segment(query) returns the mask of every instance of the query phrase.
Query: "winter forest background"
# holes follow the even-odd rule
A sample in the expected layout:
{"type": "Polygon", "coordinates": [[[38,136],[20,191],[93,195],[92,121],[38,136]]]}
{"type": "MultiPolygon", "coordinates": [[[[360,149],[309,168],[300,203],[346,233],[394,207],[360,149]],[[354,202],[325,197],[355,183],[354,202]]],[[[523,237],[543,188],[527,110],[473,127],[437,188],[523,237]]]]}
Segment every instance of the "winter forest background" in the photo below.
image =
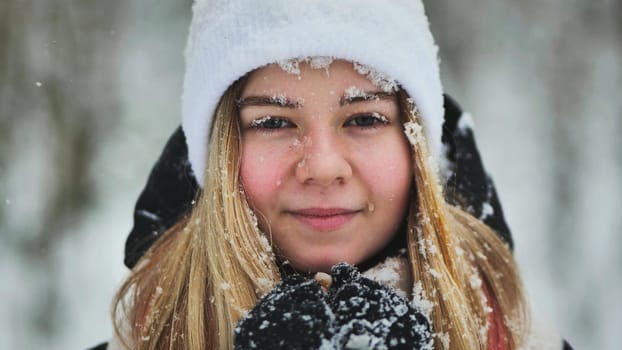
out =
{"type": "MultiPolygon", "coordinates": [[[[0,349],[81,349],[106,339],[112,334],[109,311],[112,295],[127,272],[122,263],[124,242],[132,224],[132,208],[152,165],[172,131],[178,124],[185,38],[190,16],[190,0],[178,1],[117,0],[97,1],[45,0],[1,0],[0,11],[0,349]]],[[[454,0],[427,0],[427,10],[440,48],[445,89],[474,115],[479,145],[488,169],[495,179],[516,244],[516,253],[534,309],[579,349],[619,349],[619,332],[622,327],[622,185],[622,10],[621,0],[454,0]]]]}

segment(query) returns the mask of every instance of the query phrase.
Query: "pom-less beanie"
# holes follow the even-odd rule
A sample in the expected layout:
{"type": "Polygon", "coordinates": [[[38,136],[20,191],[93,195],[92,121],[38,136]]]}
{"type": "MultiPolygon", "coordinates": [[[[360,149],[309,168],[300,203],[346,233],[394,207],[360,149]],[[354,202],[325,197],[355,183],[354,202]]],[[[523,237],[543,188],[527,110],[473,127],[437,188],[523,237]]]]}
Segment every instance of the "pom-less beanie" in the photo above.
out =
{"type": "Polygon", "coordinates": [[[203,185],[209,135],[213,115],[220,98],[231,84],[249,72],[268,64],[291,59],[320,56],[346,60],[363,65],[384,76],[394,78],[413,100],[422,118],[431,153],[436,156],[441,155],[441,140],[443,116],[443,95],[439,72],[437,47],[432,36],[422,2],[415,0],[195,0],[185,55],[186,66],[182,99],[182,127],[186,136],[189,160],[199,184],[203,185]]]}

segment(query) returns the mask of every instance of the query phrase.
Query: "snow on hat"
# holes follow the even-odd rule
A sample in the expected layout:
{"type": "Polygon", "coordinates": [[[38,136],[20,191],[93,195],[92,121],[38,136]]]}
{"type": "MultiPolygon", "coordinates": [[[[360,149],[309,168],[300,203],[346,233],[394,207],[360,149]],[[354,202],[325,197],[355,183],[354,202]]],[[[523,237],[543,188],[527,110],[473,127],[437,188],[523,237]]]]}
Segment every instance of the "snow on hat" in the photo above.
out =
{"type": "Polygon", "coordinates": [[[437,52],[421,0],[195,0],[185,55],[186,67],[182,100],[182,127],[186,136],[190,163],[200,185],[203,183],[210,129],[214,112],[220,98],[231,84],[249,72],[271,63],[296,58],[323,56],[360,63],[385,76],[396,78],[400,85],[413,99],[422,118],[432,154],[440,156],[443,115],[443,100],[437,52]]]}

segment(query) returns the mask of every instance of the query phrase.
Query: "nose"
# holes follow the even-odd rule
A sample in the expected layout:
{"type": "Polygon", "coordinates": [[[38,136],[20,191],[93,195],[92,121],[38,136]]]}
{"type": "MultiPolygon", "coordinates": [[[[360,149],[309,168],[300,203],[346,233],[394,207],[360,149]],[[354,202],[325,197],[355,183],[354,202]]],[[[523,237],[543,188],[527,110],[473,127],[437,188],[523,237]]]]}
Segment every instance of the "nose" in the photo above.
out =
{"type": "Polygon", "coordinates": [[[296,178],[300,183],[326,186],[334,184],[341,184],[348,180],[352,175],[352,168],[348,158],[347,149],[333,130],[320,130],[308,136],[302,144],[302,150],[300,159],[296,165],[295,174],[296,178]]]}

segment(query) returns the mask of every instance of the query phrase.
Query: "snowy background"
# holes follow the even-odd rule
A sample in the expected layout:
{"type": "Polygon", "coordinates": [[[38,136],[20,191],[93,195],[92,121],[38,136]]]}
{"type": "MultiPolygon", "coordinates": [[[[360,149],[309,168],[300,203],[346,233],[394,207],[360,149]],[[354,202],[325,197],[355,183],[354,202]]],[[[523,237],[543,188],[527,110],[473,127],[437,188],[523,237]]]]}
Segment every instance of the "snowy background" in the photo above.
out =
{"type": "MultiPolygon", "coordinates": [[[[1,0],[0,11],[0,349],[82,349],[104,340],[112,333],[109,312],[112,295],[127,272],[122,263],[124,241],[131,227],[133,205],[152,165],[178,121],[183,61],[182,54],[190,15],[190,1],[110,0],[106,1],[36,0],[1,0]]],[[[427,0],[427,7],[433,31],[440,45],[444,88],[475,116],[477,138],[486,164],[494,177],[516,244],[516,253],[533,306],[579,349],[618,349],[620,344],[618,336],[622,323],[622,208],[622,65],[622,0],[460,0],[427,0]]]]}

